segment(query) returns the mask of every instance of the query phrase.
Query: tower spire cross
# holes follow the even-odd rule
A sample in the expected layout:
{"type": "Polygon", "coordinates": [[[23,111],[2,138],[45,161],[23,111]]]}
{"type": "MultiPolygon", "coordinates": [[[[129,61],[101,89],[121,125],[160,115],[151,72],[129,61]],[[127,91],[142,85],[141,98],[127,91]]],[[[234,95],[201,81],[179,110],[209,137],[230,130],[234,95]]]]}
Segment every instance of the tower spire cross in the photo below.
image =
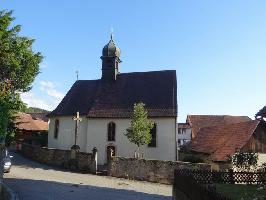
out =
{"type": "Polygon", "coordinates": [[[75,71],[77,80],[79,79],[79,71],[77,70],[75,71]]]}
{"type": "Polygon", "coordinates": [[[113,40],[114,32],[113,34],[114,31],[112,27],[111,26],[110,33],[111,40],[113,40]]]}

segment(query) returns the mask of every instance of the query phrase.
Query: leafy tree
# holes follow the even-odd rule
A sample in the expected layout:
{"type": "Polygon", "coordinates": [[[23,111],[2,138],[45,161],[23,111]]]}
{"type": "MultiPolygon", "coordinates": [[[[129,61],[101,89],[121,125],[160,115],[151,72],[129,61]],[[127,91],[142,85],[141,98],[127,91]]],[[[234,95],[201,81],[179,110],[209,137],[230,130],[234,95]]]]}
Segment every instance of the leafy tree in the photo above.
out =
{"type": "Polygon", "coordinates": [[[239,150],[231,157],[231,162],[233,166],[234,167],[239,170],[249,171],[253,168],[254,170],[257,166],[258,160],[258,153],[254,152],[243,152],[239,150]]]}
{"type": "Polygon", "coordinates": [[[151,141],[151,137],[150,130],[153,128],[154,124],[153,122],[148,119],[148,116],[147,111],[145,108],[145,104],[143,103],[136,103],[135,105],[134,103],[134,108],[133,113],[131,117],[131,126],[127,129],[125,134],[130,142],[131,142],[137,145],[138,149],[138,152],[137,157],[139,157],[139,154],[140,146],[147,144],[149,144],[151,141]]]}
{"type": "Polygon", "coordinates": [[[32,107],[28,107],[24,109],[23,108],[23,112],[28,113],[50,113],[48,112],[50,111],[46,110],[40,108],[32,107]]]}
{"type": "Polygon", "coordinates": [[[14,19],[12,16],[12,11],[0,11],[0,134],[2,138],[5,136],[7,130],[7,126],[12,117],[15,112],[21,109],[25,106],[20,99],[20,93],[28,91],[31,89],[31,85],[35,78],[39,72],[39,64],[43,58],[40,52],[37,53],[33,52],[32,47],[34,40],[23,36],[18,35],[21,29],[21,25],[11,26],[14,19]]]}
{"type": "Polygon", "coordinates": [[[258,121],[259,120],[265,121],[266,117],[266,106],[263,107],[263,108],[258,111],[258,113],[256,113],[255,117],[258,121]]]}

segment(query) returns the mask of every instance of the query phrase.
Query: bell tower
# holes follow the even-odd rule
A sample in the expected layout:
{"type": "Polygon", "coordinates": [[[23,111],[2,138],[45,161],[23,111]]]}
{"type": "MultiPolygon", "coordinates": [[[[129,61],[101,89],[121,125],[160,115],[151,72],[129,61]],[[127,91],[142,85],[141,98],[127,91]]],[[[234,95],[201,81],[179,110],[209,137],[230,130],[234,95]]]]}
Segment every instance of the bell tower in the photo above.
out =
{"type": "Polygon", "coordinates": [[[101,79],[105,81],[114,81],[117,79],[117,75],[119,72],[119,64],[121,63],[120,56],[120,49],[118,48],[113,40],[113,36],[111,33],[111,38],[109,42],[104,47],[102,51],[102,57],[101,55],[102,63],[102,77],[101,79]]]}

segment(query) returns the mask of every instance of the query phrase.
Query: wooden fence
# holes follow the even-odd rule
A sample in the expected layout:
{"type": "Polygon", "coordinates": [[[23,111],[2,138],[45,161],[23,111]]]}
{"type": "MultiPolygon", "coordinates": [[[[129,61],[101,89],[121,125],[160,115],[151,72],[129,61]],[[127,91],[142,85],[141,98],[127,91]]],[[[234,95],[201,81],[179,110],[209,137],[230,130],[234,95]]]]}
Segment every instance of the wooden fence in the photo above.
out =
{"type": "Polygon", "coordinates": [[[229,184],[239,183],[246,184],[266,184],[266,172],[264,171],[250,172],[242,172],[224,171],[218,171],[198,170],[191,170],[181,169],[176,172],[180,175],[189,176],[193,178],[196,182],[204,184],[220,183],[229,184]]]}
{"type": "Polygon", "coordinates": [[[225,197],[220,194],[216,192],[216,187],[211,185],[205,184],[201,184],[199,183],[195,180],[187,173],[183,173],[183,169],[181,174],[179,170],[175,170],[174,178],[173,191],[173,200],[232,200],[229,198],[225,197]]]}

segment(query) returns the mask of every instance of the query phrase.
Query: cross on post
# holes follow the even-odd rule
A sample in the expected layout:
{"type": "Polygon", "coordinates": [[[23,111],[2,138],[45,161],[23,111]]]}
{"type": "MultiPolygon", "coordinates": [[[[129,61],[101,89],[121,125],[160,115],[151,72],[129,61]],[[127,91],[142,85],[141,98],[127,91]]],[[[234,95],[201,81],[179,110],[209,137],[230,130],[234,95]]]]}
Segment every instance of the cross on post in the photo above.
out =
{"type": "Polygon", "coordinates": [[[73,119],[75,122],[75,144],[74,144],[76,147],[77,143],[77,135],[79,126],[79,122],[83,121],[82,120],[82,118],[80,118],[79,113],[79,112],[78,110],[75,117],[73,117],[73,119]]]}

